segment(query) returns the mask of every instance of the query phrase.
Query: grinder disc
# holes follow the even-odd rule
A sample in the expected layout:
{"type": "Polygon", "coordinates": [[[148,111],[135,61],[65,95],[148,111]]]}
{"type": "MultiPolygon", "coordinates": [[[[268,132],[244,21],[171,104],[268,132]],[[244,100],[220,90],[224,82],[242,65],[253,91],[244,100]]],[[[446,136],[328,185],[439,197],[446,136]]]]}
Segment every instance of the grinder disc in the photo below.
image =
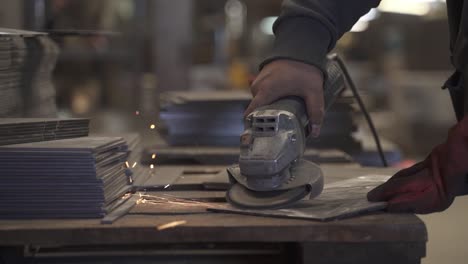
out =
{"type": "Polygon", "coordinates": [[[243,209],[277,209],[286,207],[305,198],[312,199],[319,195],[323,189],[323,175],[321,169],[315,164],[309,161],[301,160],[290,168],[290,172],[294,177],[290,180],[277,187],[273,190],[258,190],[249,185],[246,176],[241,174],[239,167],[235,166],[228,168],[229,177],[232,184],[226,195],[228,202],[234,206],[243,209]]]}
{"type": "Polygon", "coordinates": [[[235,183],[229,190],[226,197],[229,203],[236,207],[246,209],[279,209],[294,203],[306,197],[310,192],[308,186],[304,186],[289,190],[278,191],[260,192],[250,190],[238,183],[235,183]]]}

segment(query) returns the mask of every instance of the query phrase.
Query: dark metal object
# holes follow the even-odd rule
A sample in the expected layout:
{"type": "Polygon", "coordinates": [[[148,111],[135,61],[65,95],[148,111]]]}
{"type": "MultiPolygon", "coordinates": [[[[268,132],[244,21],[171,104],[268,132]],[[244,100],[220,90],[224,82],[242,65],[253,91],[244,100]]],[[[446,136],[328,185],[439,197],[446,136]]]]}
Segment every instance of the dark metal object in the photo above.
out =
{"type": "Polygon", "coordinates": [[[89,119],[55,119],[51,118],[47,119],[41,118],[2,118],[0,121],[0,145],[8,145],[44,141],[88,136],[89,130],[89,119]]]}
{"type": "Polygon", "coordinates": [[[59,50],[55,43],[44,33],[0,28],[0,89],[2,96],[0,99],[0,117],[34,117],[38,116],[43,117],[55,117],[57,113],[55,102],[55,89],[52,82],[52,73],[58,56],[59,50]]]}
{"type": "Polygon", "coordinates": [[[95,137],[80,138],[2,146],[0,152],[0,179],[4,184],[4,189],[0,194],[0,219],[74,218],[101,218],[122,204],[120,198],[131,189],[123,167],[127,154],[128,148],[123,138],[95,137]]]}
{"type": "Polygon", "coordinates": [[[239,141],[239,135],[242,131],[243,125],[243,113],[248,105],[251,98],[250,94],[246,92],[219,92],[212,91],[208,92],[172,92],[162,95],[160,117],[167,130],[165,134],[166,141],[172,146],[225,146],[238,147],[239,141]]]}

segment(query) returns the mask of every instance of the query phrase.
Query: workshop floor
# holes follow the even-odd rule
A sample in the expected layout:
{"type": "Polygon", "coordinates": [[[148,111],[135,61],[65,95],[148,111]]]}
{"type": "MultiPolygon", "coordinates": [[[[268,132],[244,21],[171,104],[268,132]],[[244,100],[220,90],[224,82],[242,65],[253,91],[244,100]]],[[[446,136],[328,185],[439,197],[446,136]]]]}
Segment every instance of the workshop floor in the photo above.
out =
{"type": "Polygon", "coordinates": [[[429,241],[427,247],[427,257],[423,260],[422,264],[438,264],[442,263],[453,264],[466,264],[468,261],[468,227],[466,223],[468,223],[468,197],[461,197],[456,199],[453,205],[446,211],[442,213],[420,216],[426,224],[429,235],[429,241]]]}

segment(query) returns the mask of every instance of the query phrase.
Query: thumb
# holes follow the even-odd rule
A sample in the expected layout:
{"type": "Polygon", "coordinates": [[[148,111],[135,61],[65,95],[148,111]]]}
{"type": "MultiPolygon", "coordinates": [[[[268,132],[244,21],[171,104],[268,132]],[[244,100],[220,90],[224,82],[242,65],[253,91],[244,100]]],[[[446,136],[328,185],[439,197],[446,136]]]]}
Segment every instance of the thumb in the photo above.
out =
{"type": "Polygon", "coordinates": [[[324,100],[323,96],[308,96],[304,98],[306,104],[307,112],[309,119],[310,128],[311,134],[314,137],[319,137],[324,117],[324,100]]]}
{"type": "Polygon", "coordinates": [[[264,105],[265,104],[265,100],[264,99],[257,96],[255,97],[254,97],[247,108],[244,113],[244,117],[246,117],[258,108],[264,105]]]}
{"type": "Polygon", "coordinates": [[[372,202],[387,201],[398,195],[406,193],[419,192],[428,188],[429,188],[432,183],[430,177],[426,177],[427,175],[427,169],[423,169],[415,174],[407,177],[402,177],[398,178],[392,177],[390,180],[374,189],[368,193],[368,200],[372,202]]]}
{"type": "Polygon", "coordinates": [[[258,108],[264,106],[268,105],[274,102],[279,99],[279,95],[275,95],[274,93],[270,92],[263,92],[263,90],[259,89],[259,91],[254,97],[247,108],[244,113],[244,117],[246,117],[247,116],[258,108]]]}

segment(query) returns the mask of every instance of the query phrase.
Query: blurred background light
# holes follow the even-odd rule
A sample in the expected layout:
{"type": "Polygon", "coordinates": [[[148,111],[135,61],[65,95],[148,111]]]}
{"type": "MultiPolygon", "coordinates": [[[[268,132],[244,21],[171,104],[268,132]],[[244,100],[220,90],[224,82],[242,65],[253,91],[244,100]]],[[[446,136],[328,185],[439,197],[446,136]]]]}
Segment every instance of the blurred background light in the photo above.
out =
{"type": "Polygon", "coordinates": [[[411,15],[422,16],[429,14],[429,13],[435,5],[445,2],[445,0],[383,0],[378,8],[382,12],[394,13],[411,15]]]}

